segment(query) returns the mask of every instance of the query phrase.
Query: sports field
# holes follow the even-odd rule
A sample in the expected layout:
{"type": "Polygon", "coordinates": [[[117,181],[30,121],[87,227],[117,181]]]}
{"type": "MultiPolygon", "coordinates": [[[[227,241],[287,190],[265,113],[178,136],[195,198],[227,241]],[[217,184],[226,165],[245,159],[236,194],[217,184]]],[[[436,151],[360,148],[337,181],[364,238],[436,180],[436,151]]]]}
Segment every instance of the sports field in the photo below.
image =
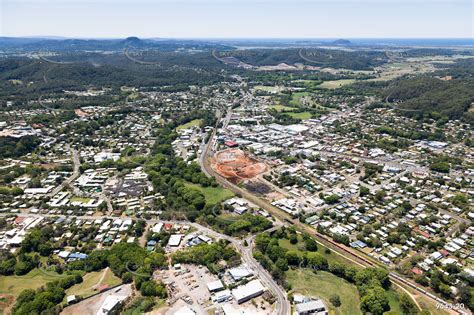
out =
{"type": "Polygon", "coordinates": [[[292,111],[296,109],[296,108],[288,106],[280,105],[273,105],[268,108],[276,110],[278,112],[283,112],[292,111]]]}

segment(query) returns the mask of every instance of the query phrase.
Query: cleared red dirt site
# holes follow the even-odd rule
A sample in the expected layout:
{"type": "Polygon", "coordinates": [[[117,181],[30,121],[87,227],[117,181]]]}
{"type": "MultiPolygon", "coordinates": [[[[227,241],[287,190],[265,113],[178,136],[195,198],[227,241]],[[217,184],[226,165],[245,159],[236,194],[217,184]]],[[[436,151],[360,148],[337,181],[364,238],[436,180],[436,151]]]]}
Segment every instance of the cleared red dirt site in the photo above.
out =
{"type": "Polygon", "coordinates": [[[227,149],[216,153],[212,159],[212,168],[222,176],[234,182],[239,182],[253,178],[259,174],[263,173],[266,169],[266,165],[253,159],[245,152],[239,149],[227,149]]]}

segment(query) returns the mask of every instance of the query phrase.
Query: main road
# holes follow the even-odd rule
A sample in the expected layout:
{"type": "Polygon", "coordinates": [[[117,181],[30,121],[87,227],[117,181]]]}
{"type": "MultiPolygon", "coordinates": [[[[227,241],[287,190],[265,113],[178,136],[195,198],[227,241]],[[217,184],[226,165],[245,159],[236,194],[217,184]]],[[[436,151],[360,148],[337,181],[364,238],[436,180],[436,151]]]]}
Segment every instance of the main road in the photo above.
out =
{"type": "Polygon", "coordinates": [[[56,195],[58,193],[67,185],[71,184],[80,174],[80,159],[79,154],[77,150],[68,146],[67,149],[71,149],[72,156],[73,162],[73,174],[59,185],[55,188],[49,193],[47,195],[48,197],[52,197],[56,195]]]}

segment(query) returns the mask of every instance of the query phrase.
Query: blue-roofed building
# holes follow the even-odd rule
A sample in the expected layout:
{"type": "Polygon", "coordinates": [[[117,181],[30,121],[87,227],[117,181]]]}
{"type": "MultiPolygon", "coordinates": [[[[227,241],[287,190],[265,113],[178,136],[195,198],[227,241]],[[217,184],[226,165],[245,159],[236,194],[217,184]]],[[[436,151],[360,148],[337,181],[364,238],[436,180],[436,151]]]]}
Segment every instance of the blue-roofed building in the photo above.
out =
{"type": "Polygon", "coordinates": [[[367,244],[359,240],[356,241],[351,243],[350,242],[350,246],[354,248],[363,248],[367,247],[367,244]]]}

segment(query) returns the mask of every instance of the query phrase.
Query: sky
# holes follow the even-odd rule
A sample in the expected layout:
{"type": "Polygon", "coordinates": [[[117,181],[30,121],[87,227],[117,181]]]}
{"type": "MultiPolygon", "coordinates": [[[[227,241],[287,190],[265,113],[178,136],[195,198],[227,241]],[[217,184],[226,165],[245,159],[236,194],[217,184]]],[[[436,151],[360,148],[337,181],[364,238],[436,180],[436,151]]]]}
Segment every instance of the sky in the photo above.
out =
{"type": "Polygon", "coordinates": [[[0,0],[0,36],[58,36],[82,38],[121,38],[132,36],[143,38],[159,37],[164,38],[472,38],[474,33],[473,0],[135,0],[0,0]]]}

